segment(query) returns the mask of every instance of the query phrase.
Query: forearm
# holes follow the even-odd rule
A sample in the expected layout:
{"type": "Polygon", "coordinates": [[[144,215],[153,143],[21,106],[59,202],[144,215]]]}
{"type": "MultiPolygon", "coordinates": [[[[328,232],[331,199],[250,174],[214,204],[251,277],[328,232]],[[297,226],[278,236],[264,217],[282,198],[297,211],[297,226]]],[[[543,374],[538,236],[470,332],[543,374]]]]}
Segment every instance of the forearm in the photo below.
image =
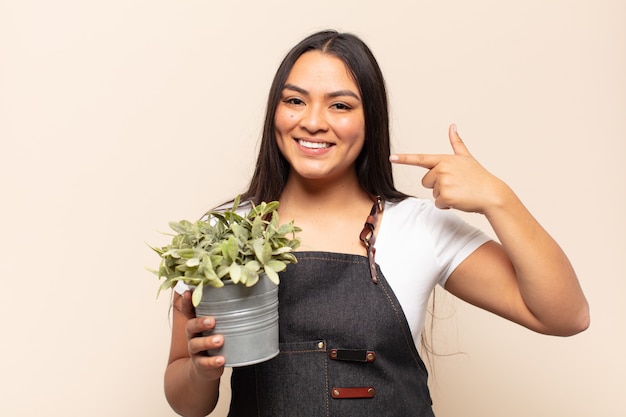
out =
{"type": "Polygon", "coordinates": [[[535,219],[508,186],[503,184],[499,199],[484,213],[500,241],[514,268],[521,296],[529,310],[544,327],[546,332],[564,335],[573,334],[583,330],[588,326],[589,318],[588,305],[573,268],[565,254],[556,242],[535,219]]]}
{"type": "Polygon", "coordinates": [[[216,405],[219,395],[219,388],[220,380],[208,380],[203,378],[194,371],[189,358],[181,358],[169,364],[165,373],[165,394],[168,402],[174,411],[181,415],[186,417],[205,416],[212,412],[216,405]]]}

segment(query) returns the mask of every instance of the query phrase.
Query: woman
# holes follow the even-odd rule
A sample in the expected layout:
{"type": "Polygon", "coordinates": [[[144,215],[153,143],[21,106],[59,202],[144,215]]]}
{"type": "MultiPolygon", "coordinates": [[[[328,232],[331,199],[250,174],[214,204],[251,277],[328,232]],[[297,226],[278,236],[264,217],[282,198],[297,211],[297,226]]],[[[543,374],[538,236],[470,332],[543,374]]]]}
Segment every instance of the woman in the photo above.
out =
{"type": "MultiPolygon", "coordinates": [[[[428,296],[437,283],[461,299],[541,333],[568,336],[584,330],[589,324],[588,306],[571,265],[555,241],[540,226],[508,186],[482,168],[465,147],[454,126],[449,127],[450,155],[390,155],[386,91],[381,71],[367,46],[354,35],[325,31],[308,36],[291,50],[280,65],[270,90],[263,136],[254,176],[244,197],[255,202],[280,200],[279,218],[292,220],[304,230],[299,235],[303,243],[297,264],[290,265],[280,278],[280,355],[264,364],[233,369],[231,415],[296,416],[362,416],[367,415],[432,416],[426,370],[415,347],[422,330],[428,296]],[[434,202],[409,197],[394,188],[391,162],[427,168],[422,184],[433,190],[434,202]],[[485,215],[502,244],[496,243],[445,209],[453,208],[485,215]]],[[[175,294],[171,351],[165,378],[166,395],[172,407],[183,416],[204,416],[215,408],[224,358],[205,356],[205,350],[223,345],[222,336],[196,337],[216,324],[211,317],[194,317],[188,290],[175,294]]]]}

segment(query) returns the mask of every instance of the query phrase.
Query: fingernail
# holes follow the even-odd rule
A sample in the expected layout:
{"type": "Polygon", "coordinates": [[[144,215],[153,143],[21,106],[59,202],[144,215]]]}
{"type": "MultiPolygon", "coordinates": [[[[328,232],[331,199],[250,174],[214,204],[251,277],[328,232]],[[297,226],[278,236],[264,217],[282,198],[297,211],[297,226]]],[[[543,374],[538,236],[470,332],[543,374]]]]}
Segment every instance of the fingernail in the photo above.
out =
{"type": "Polygon", "coordinates": [[[217,336],[216,336],[212,338],[212,343],[216,344],[220,343],[221,339],[221,337],[217,336]]]}
{"type": "Polygon", "coordinates": [[[452,128],[455,133],[458,133],[456,124],[452,124],[452,128]]]}
{"type": "Polygon", "coordinates": [[[213,324],[213,320],[210,318],[208,318],[204,320],[203,324],[207,326],[212,326],[213,324]]]}
{"type": "Polygon", "coordinates": [[[393,162],[398,160],[400,158],[396,155],[390,155],[389,160],[389,161],[393,162]]]}
{"type": "Polygon", "coordinates": [[[218,365],[223,365],[224,361],[225,360],[221,357],[219,357],[215,359],[215,363],[218,365]]]}

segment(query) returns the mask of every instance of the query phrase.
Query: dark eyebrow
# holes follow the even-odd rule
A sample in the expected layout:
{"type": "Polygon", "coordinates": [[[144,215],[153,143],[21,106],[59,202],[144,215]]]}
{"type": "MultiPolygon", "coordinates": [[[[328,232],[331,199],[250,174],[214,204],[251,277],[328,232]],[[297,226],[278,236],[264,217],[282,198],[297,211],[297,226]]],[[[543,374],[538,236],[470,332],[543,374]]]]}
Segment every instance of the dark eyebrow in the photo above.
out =
{"type": "Polygon", "coordinates": [[[283,89],[291,90],[304,95],[309,95],[308,91],[305,90],[295,85],[291,84],[285,84],[285,85],[283,89]]]}
{"type": "MultiPolygon", "coordinates": [[[[360,97],[352,91],[348,90],[340,90],[326,94],[327,97],[332,98],[344,96],[349,96],[361,101],[360,97]]],[[[304,95],[308,96],[309,92],[302,88],[292,84],[285,84],[284,89],[291,90],[304,95]]]]}

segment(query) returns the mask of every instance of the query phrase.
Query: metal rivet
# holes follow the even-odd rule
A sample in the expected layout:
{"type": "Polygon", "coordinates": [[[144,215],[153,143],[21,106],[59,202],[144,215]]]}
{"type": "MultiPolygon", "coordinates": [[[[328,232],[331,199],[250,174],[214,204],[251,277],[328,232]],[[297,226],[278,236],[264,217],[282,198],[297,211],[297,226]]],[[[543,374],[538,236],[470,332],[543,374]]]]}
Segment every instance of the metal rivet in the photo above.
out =
{"type": "Polygon", "coordinates": [[[332,350],[330,353],[330,357],[333,359],[336,359],[337,357],[337,352],[336,350],[332,350]]]}
{"type": "Polygon", "coordinates": [[[367,392],[368,392],[368,394],[372,395],[374,394],[374,390],[373,388],[369,388],[367,392]]]}
{"type": "Polygon", "coordinates": [[[333,391],[333,396],[339,396],[340,394],[339,390],[335,389],[333,391]]]}
{"type": "Polygon", "coordinates": [[[319,344],[317,345],[319,349],[322,349],[324,346],[324,342],[321,341],[317,343],[319,344]]]}
{"type": "Polygon", "coordinates": [[[374,359],[374,354],[372,353],[368,353],[366,359],[367,357],[367,361],[373,361],[374,359]]]}

